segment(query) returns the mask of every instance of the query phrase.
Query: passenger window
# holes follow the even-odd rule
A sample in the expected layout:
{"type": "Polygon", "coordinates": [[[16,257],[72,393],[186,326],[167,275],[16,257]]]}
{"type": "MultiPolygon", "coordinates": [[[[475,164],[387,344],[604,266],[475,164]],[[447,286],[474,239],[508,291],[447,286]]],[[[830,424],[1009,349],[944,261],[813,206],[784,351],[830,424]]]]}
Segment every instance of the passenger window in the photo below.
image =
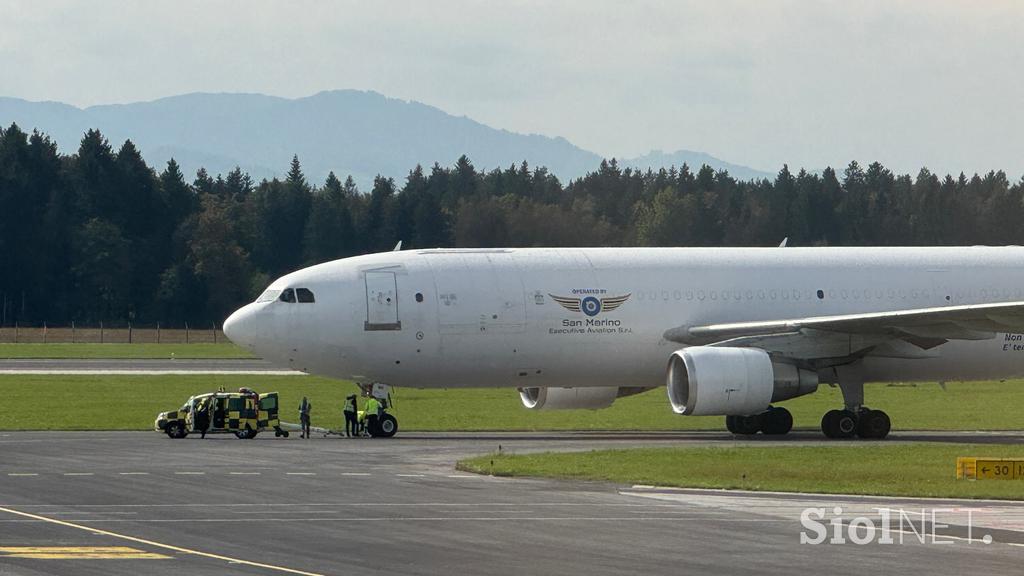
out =
{"type": "Polygon", "coordinates": [[[297,288],[295,292],[299,303],[314,303],[315,301],[314,295],[309,289],[305,288],[297,288]]]}
{"type": "Polygon", "coordinates": [[[290,288],[284,290],[281,294],[279,298],[283,302],[292,303],[296,303],[296,298],[295,291],[290,288]]]}

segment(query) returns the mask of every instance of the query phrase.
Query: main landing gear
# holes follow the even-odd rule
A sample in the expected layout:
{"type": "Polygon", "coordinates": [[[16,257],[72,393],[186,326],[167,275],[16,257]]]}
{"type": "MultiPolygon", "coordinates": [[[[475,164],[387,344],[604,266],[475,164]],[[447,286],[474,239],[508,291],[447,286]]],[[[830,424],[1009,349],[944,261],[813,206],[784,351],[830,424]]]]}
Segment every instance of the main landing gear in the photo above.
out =
{"type": "Polygon", "coordinates": [[[864,439],[884,439],[888,434],[892,425],[889,416],[883,411],[869,409],[863,405],[864,393],[864,380],[862,367],[859,362],[834,368],[836,379],[842,392],[845,406],[843,410],[831,410],[824,415],[821,421],[821,429],[826,437],[837,439],[857,437],[864,439]]]}
{"type": "Polygon", "coordinates": [[[826,437],[836,439],[858,437],[865,439],[884,439],[891,429],[891,421],[885,412],[862,407],[857,412],[849,409],[837,410],[831,410],[824,415],[821,422],[821,428],[826,437]]]}
{"type": "Polygon", "coordinates": [[[726,416],[726,427],[730,433],[742,435],[753,435],[759,432],[769,435],[785,435],[793,428],[793,416],[786,408],[770,406],[766,411],[759,414],[744,416],[726,416]]]}
{"type": "MultiPolygon", "coordinates": [[[[838,382],[843,395],[844,409],[829,410],[821,419],[821,430],[827,438],[840,439],[858,437],[862,439],[884,439],[890,431],[891,423],[889,416],[884,411],[871,409],[863,405],[864,393],[864,380],[862,365],[858,362],[833,368],[834,374],[833,382],[838,382]]],[[[746,416],[726,416],[726,426],[730,433],[741,435],[753,435],[760,432],[766,435],[784,435],[792,430],[793,418],[789,411],[781,407],[770,407],[763,413],[746,416]]]]}

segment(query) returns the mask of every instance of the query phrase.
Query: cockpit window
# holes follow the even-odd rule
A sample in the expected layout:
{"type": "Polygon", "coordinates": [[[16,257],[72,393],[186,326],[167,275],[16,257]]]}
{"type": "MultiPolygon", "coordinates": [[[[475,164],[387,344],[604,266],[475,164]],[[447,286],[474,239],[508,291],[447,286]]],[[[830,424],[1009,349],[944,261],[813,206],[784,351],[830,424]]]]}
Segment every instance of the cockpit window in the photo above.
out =
{"type": "Polygon", "coordinates": [[[287,288],[280,293],[279,299],[283,302],[292,303],[296,303],[296,298],[295,291],[291,288],[287,288]]]}
{"type": "Polygon", "coordinates": [[[269,289],[265,291],[257,298],[256,302],[261,303],[277,300],[288,303],[312,303],[316,301],[313,292],[306,288],[286,288],[284,289],[269,289]]]}
{"type": "Polygon", "coordinates": [[[281,292],[281,290],[277,289],[267,289],[257,298],[256,302],[261,303],[273,301],[277,299],[281,292]]]}

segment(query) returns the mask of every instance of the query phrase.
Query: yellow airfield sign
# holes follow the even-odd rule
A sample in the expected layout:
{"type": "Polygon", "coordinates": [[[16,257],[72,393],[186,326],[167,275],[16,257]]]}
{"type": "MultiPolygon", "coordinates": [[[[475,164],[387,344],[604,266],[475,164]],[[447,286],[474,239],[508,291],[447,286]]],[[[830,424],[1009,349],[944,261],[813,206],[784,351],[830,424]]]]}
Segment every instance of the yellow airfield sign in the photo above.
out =
{"type": "Polygon", "coordinates": [[[997,458],[959,457],[957,461],[957,479],[983,479],[1024,480],[1024,459],[1018,458],[997,458]]]}

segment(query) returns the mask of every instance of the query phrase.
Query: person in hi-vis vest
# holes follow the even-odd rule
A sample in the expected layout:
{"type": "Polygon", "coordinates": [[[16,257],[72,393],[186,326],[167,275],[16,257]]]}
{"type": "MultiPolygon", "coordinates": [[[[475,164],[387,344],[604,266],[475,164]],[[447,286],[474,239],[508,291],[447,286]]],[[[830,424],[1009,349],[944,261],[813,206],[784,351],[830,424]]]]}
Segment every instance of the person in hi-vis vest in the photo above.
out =
{"type": "Polygon", "coordinates": [[[350,394],[346,399],[343,410],[345,422],[345,433],[346,437],[359,436],[359,429],[357,415],[358,409],[357,398],[357,394],[350,394]]]}

